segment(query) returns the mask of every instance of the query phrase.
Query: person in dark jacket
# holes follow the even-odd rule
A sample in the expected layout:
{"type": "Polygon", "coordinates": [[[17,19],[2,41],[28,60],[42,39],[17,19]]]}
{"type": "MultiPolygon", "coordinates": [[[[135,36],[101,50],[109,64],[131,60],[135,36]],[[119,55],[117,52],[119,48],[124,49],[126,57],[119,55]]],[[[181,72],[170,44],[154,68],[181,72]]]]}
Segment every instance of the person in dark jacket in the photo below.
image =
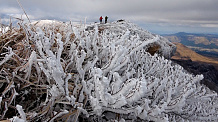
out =
{"type": "Polygon", "coordinates": [[[108,17],[106,15],[105,19],[105,23],[107,23],[107,21],[108,17]]]}
{"type": "Polygon", "coordinates": [[[102,18],[102,16],[99,18],[100,22],[101,24],[102,22],[103,16],[102,18]]]}

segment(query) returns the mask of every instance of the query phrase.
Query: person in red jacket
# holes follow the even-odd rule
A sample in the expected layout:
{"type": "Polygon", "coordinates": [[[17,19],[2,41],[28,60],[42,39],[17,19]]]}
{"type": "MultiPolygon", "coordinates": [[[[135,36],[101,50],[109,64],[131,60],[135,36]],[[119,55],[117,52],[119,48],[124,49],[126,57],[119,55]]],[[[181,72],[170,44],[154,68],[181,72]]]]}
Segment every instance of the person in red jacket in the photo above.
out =
{"type": "Polygon", "coordinates": [[[100,22],[101,24],[102,22],[103,16],[102,18],[102,16],[99,18],[100,22]]]}

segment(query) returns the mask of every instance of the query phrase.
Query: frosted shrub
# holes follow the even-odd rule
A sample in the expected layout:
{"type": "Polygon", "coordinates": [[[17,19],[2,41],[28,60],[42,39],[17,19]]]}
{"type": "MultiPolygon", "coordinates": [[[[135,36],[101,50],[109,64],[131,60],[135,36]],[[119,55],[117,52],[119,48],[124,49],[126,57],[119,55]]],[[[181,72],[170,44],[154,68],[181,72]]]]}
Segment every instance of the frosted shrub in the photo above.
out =
{"type": "Polygon", "coordinates": [[[7,85],[0,87],[5,88],[0,97],[1,108],[5,108],[1,115],[3,120],[9,106],[16,106],[21,119],[29,121],[37,121],[41,120],[46,121],[56,121],[87,120],[105,121],[108,120],[132,120],[136,119],[158,121],[216,121],[218,118],[218,104],[217,95],[204,86],[199,85],[199,81],[203,79],[202,75],[193,76],[185,71],[181,66],[174,64],[168,59],[175,50],[175,46],[162,37],[147,32],[130,23],[125,22],[119,23],[106,24],[108,25],[91,25],[94,29],[77,28],[70,24],[61,24],[35,25],[23,26],[26,37],[16,41],[23,46],[23,52],[15,48],[8,48],[0,62],[1,66],[1,77],[7,85]],[[24,95],[34,94],[31,92],[35,90],[36,100],[31,107],[25,106],[25,102],[17,101],[16,97],[24,99],[24,95]],[[147,52],[149,47],[154,45],[160,45],[159,50],[153,55],[147,52]],[[16,66],[5,68],[11,62],[16,62],[16,66]],[[6,99],[10,96],[10,100],[6,99]]]}

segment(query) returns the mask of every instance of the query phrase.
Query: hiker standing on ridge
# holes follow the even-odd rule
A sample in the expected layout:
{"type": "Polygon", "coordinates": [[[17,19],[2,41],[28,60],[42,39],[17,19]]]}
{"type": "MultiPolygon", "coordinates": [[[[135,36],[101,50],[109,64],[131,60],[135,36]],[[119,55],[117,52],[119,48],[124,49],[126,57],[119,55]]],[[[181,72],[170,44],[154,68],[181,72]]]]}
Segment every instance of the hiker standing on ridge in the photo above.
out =
{"type": "Polygon", "coordinates": [[[105,17],[105,23],[107,23],[107,21],[108,17],[106,15],[105,17]]]}
{"type": "Polygon", "coordinates": [[[102,22],[103,16],[102,18],[102,16],[99,18],[100,22],[101,24],[102,22]]]}

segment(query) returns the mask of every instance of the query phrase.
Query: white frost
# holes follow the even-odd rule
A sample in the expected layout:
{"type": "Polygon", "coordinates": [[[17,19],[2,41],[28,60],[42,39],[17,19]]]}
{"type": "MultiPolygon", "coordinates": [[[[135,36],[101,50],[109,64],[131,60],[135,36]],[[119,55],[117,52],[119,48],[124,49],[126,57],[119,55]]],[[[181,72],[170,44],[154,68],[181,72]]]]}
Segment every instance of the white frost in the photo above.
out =
{"type": "Polygon", "coordinates": [[[17,108],[19,115],[20,113],[21,118],[26,121],[26,115],[22,108],[22,106],[18,105],[16,105],[16,110],[17,108]]]}

